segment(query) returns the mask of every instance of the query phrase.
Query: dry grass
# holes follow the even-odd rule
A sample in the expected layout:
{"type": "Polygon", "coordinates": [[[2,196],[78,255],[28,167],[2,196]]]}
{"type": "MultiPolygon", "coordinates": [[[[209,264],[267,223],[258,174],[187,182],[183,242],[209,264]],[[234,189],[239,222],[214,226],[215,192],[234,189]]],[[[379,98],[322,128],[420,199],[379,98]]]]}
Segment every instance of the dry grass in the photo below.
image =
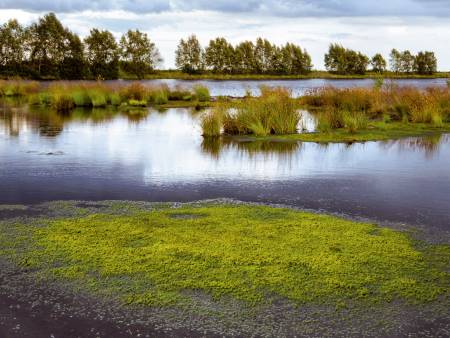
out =
{"type": "Polygon", "coordinates": [[[439,126],[450,120],[450,89],[434,87],[423,90],[411,87],[400,87],[393,85],[370,88],[352,88],[342,89],[327,87],[309,91],[305,96],[301,98],[301,102],[307,106],[320,108],[325,111],[319,116],[319,130],[334,129],[347,127],[350,131],[363,128],[367,124],[367,120],[400,121],[407,123],[427,123],[439,126]]]}

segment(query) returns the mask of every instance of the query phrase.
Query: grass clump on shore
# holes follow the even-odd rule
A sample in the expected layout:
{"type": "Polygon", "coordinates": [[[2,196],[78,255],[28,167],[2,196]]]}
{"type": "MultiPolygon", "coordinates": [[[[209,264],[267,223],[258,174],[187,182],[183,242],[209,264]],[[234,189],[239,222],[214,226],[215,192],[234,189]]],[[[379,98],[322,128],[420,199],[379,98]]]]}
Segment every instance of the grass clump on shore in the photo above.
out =
{"type": "Polygon", "coordinates": [[[275,298],[285,298],[297,303],[344,304],[348,302],[377,303],[398,300],[415,303],[432,301],[440,296],[448,296],[450,247],[444,245],[434,246],[423,244],[419,246],[406,234],[371,224],[350,221],[335,217],[272,207],[242,205],[210,204],[193,206],[188,204],[178,208],[160,207],[150,211],[129,208],[127,214],[94,213],[89,215],[45,220],[40,218],[39,227],[17,223],[14,229],[11,225],[0,235],[1,253],[10,255],[23,266],[37,271],[40,276],[73,281],[101,294],[119,296],[125,303],[151,305],[175,304],[189,299],[189,290],[202,291],[218,299],[225,295],[251,304],[275,298]]]}
{"type": "Polygon", "coordinates": [[[14,81],[0,81],[0,96],[21,96],[27,98],[29,103],[33,105],[50,106],[54,107],[57,111],[64,112],[69,111],[76,107],[104,107],[108,105],[119,106],[123,105],[138,106],[156,105],[163,106],[167,104],[171,101],[175,102],[177,106],[188,106],[205,105],[211,101],[208,88],[201,86],[196,86],[190,89],[183,89],[179,87],[171,89],[166,85],[154,86],[148,85],[138,82],[133,82],[129,84],[120,83],[90,82],[78,82],[56,81],[47,86],[36,82],[14,81]]]}
{"type": "MultiPolygon", "coordinates": [[[[291,91],[284,88],[277,88],[261,87],[261,97],[246,97],[238,101],[228,101],[226,109],[213,110],[212,113],[205,115],[204,119],[212,120],[212,115],[218,115],[214,119],[222,122],[222,128],[225,134],[234,135],[251,135],[260,136],[275,135],[292,134],[297,132],[297,127],[301,116],[297,106],[291,95],[291,91]]],[[[202,120],[202,126],[209,126],[207,122],[202,120]]],[[[203,129],[203,133],[206,135],[207,131],[203,129]]]]}
{"type": "Polygon", "coordinates": [[[450,92],[448,88],[429,87],[425,90],[409,87],[400,87],[393,85],[386,85],[381,87],[367,88],[349,88],[343,89],[328,87],[310,91],[305,96],[301,98],[301,102],[309,107],[319,108],[326,112],[321,115],[321,122],[333,129],[343,128],[347,125],[352,129],[365,129],[367,123],[363,120],[378,120],[408,123],[426,123],[441,127],[445,123],[450,122],[450,92]]]}

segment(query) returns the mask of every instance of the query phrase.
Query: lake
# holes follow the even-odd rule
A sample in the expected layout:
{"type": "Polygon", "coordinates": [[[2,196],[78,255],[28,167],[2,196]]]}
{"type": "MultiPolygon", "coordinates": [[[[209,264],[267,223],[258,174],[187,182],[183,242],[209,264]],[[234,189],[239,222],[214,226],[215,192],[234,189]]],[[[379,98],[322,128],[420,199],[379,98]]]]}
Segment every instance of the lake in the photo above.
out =
{"type": "MultiPolygon", "coordinates": [[[[183,87],[191,87],[196,84],[201,84],[207,86],[210,90],[212,96],[226,96],[241,97],[245,95],[248,89],[254,95],[259,95],[259,86],[264,85],[275,87],[279,86],[291,89],[294,96],[299,96],[305,93],[306,90],[328,86],[332,86],[340,88],[357,87],[371,87],[374,83],[374,79],[345,79],[341,80],[331,79],[316,79],[294,80],[249,80],[245,81],[241,80],[231,80],[227,81],[211,80],[186,80],[164,79],[158,80],[144,80],[142,83],[159,85],[160,84],[166,84],[172,87],[180,86],[183,87]]],[[[385,80],[385,84],[394,83],[400,86],[411,86],[420,88],[424,88],[432,86],[447,86],[447,79],[443,78],[436,79],[407,79],[385,80]]],[[[123,80],[111,81],[114,82],[127,82],[123,80]]]]}
{"type": "Polygon", "coordinates": [[[289,142],[238,142],[228,139],[204,142],[198,121],[202,113],[187,109],[173,109],[158,111],[150,108],[132,113],[125,113],[112,110],[75,110],[72,114],[62,115],[49,111],[2,105],[0,111],[0,204],[20,204],[37,203],[50,200],[107,200],[188,201],[216,198],[231,198],[247,201],[275,203],[381,221],[398,222],[424,226],[434,231],[450,231],[450,137],[446,135],[426,138],[411,138],[397,141],[323,145],[312,143],[289,142]]]}

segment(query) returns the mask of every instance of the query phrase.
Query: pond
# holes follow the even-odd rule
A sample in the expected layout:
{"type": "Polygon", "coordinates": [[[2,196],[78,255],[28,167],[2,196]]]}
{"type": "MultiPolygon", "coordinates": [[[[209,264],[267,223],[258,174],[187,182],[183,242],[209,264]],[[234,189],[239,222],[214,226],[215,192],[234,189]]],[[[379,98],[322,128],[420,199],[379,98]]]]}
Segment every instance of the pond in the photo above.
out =
{"type": "MultiPolygon", "coordinates": [[[[273,80],[269,81],[261,80],[250,80],[246,81],[240,80],[218,81],[214,80],[186,80],[163,79],[159,80],[146,80],[141,82],[148,84],[166,84],[172,87],[180,86],[183,87],[191,87],[196,84],[201,84],[207,86],[210,90],[212,96],[226,96],[241,97],[245,95],[248,89],[254,95],[259,95],[259,86],[264,85],[275,87],[279,86],[289,88],[292,90],[294,96],[299,96],[305,93],[308,89],[318,88],[326,86],[332,86],[340,88],[357,87],[370,87],[374,85],[374,80],[370,79],[314,79],[292,80],[273,80]]],[[[432,86],[447,86],[447,79],[441,78],[439,79],[407,79],[385,80],[385,84],[394,83],[400,86],[411,86],[421,88],[426,88],[432,86]]],[[[124,82],[124,80],[112,81],[115,82],[124,82]]]]}
{"type": "Polygon", "coordinates": [[[215,198],[233,198],[246,201],[276,203],[376,220],[422,225],[437,231],[450,231],[450,137],[446,135],[423,138],[412,138],[396,141],[322,145],[313,143],[253,142],[226,139],[204,142],[198,122],[202,112],[188,109],[170,109],[163,111],[148,109],[126,113],[112,110],[76,110],[67,116],[44,110],[31,110],[26,107],[3,106],[0,111],[0,203],[17,204],[37,203],[49,200],[108,200],[187,201],[215,198]]]}

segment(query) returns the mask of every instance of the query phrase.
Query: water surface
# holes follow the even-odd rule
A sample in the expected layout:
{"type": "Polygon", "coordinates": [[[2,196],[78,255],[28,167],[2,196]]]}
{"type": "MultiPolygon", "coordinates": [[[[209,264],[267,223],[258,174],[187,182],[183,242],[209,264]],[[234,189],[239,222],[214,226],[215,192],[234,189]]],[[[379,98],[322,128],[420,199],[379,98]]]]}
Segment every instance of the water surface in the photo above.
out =
{"type": "MultiPolygon", "coordinates": [[[[259,95],[259,86],[264,85],[275,87],[279,86],[283,87],[290,88],[295,96],[299,96],[305,93],[307,90],[327,86],[332,86],[340,88],[359,87],[370,87],[374,85],[374,79],[313,79],[291,80],[234,80],[223,81],[209,80],[187,80],[161,79],[159,80],[147,80],[142,82],[149,84],[166,84],[172,87],[180,86],[183,87],[191,87],[196,84],[201,84],[206,86],[210,89],[212,96],[228,96],[241,97],[245,95],[248,89],[254,95],[259,95]]],[[[440,79],[405,79],[385,80],[386,84],[391,83],[395,83],[401,86],[411,86],[419,88],[426,88],[432,86],[447,86],[447,79],[442,78],[440,79]]],[[[118,80],[118,82],[123,82],[123,80],[118,80]]]]}
{"type": "Polygon", "coordinates": [[[126,113],[109,110],[77,111],[66,116],[44,110],[35,111],[25,108],[4,106],[0,111],[0,203],[38,203],[43,201],[64,199],[91,200],[117,199],[159,201],[184,201],[226,197],[249,201],[280,203],[301,207],[381,220],[425,225],[434,229],[450,229],[450,140],[448,136],[425,138],[412,138],[399,141],[320,145],[315,143],[249,142],[236,142],[229,140],[203,141],[198,122],[201,113],[185,109],[171,109],[161,112],[151,109],[126,113]]]}

